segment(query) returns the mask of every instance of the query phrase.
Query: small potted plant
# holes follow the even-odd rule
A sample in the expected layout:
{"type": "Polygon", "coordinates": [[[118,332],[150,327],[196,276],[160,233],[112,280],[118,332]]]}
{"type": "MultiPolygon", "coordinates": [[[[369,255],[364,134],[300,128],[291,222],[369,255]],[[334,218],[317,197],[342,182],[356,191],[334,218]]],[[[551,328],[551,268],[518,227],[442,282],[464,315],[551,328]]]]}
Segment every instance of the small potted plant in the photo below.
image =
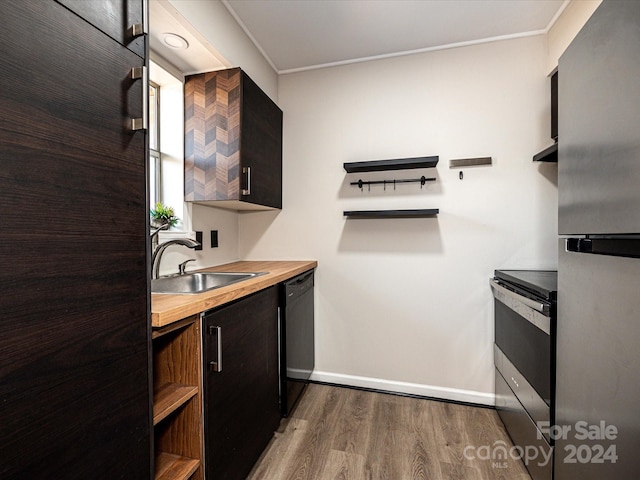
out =
{"type": "Polygon", "coordinates": [[[173,208],[165,205],[161,202],[157,202],[150,212],[152,227],[157,228],[160,230],[166,230],[175,226],[179,222],[179,218],[175,216],[175,212],[173,208]]]}

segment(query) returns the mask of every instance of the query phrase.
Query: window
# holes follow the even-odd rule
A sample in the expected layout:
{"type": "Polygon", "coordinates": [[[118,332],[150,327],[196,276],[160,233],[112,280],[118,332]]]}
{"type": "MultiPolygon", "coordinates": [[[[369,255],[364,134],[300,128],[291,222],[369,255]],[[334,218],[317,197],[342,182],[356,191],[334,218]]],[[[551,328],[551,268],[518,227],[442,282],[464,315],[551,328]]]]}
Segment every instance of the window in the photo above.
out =
{"type": "Polygon", "coordinates": [[[158,84],[149,81],[149,166],[148,170],[149,174],[149,198],[150,206],[154,206],[158,202],[162,202],[161,176],[162,172],[161,165],[160,140],[160,124],[159,120],[160,112],[160,88],[158,84]]]}

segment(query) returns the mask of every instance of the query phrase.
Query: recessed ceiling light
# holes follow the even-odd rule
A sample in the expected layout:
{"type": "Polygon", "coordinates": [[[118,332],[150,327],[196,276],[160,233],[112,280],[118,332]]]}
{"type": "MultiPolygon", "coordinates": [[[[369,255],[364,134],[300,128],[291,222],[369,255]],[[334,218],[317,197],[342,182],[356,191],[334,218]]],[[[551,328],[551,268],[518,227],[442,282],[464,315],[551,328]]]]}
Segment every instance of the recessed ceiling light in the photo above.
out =
{"type": "Polygon", "coordinates": [[[189,45],[188,41],[182,37],[176,34],[172,33],[164,33],[162,36],[162,42],[167,46],[174,49],[188,49],[189,45]]]}

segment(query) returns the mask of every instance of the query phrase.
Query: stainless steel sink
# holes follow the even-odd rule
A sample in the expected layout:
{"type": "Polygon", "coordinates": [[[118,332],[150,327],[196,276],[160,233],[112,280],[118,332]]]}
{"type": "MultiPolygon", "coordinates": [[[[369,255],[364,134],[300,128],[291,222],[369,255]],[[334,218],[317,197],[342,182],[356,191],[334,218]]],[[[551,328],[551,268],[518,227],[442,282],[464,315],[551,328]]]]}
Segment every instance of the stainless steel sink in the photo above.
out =
{"type": "Polygon", "coordinates": [[[235,283],[261,275],[267,272],[195,272],[181,275],[152,279],[151,284],[151,293],[188,294],[195,294],[226,286],[235,283]]]}

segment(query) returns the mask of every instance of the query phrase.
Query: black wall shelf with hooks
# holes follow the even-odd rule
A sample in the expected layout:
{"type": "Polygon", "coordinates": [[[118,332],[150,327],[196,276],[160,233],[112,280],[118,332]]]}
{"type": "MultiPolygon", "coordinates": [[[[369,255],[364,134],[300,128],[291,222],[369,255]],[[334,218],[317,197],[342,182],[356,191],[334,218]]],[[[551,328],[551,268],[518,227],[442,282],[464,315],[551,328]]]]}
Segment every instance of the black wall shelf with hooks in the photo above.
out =
{"type": "Polygon", "coordinates": [[[344,163],[343,166],[347,173],[381,171],[426,168],[431,168],[436,166],[439,160],[439,156],[429,156],[427,157],[421,157],[397,159],[382,160],[344,163]]]}
{"type": "Polygon", "coordinates": [[[385,190],[387,185],[393,186],[395,191],[396,184],[405,183],[421,183],[421,188],[428,182],[434,181],[437,179],[434,177],[428,178],[424,176],[420,177],[422,178],[412,179],[383,180],[369,181],[364,181],[360,179],[356,182],[350,182],[350,185],[357,186],[362,190],[365,185],[370,187],[372,185],[383,185],[385,190]]]}
{"type": "Polygon", "coordinates": [[[359,219],[388,218],[415,218],[434,217],[439,214],[439,209],[421,209],[399,210],[371,210],[349,211],[343,211],[344,216],[348,218],[359,219]]]}

